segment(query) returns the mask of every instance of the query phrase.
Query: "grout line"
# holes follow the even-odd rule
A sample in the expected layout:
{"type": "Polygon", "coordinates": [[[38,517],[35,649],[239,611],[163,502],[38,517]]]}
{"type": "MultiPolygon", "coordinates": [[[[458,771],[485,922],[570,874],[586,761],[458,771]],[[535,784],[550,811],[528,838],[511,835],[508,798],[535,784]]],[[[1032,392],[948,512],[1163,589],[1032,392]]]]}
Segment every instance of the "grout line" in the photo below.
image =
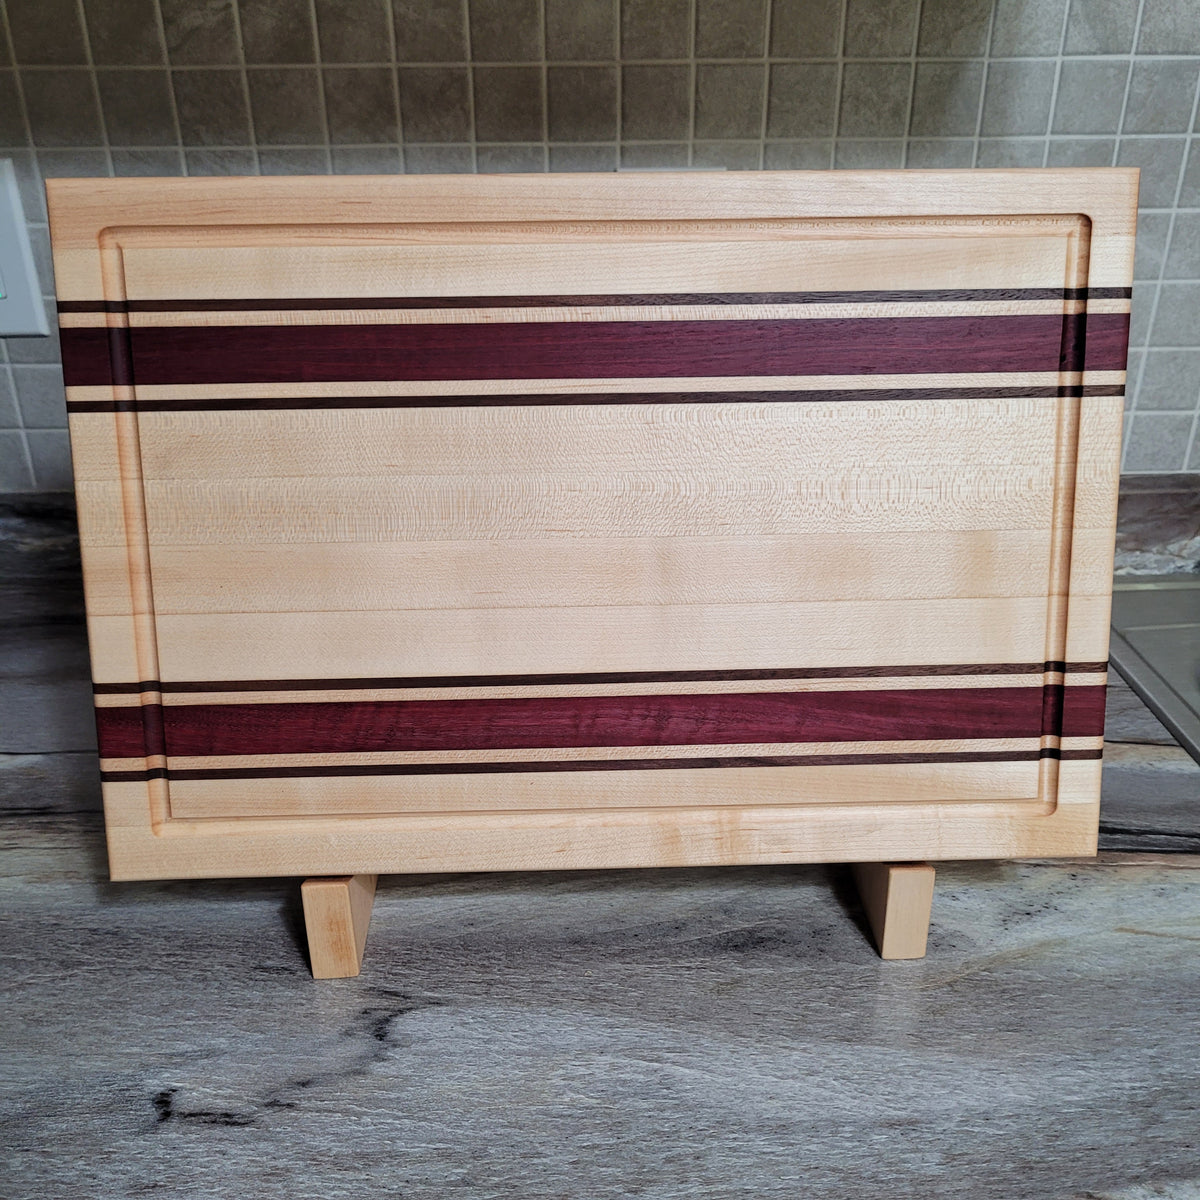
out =
{"type": "Polygon", "coordinates": [[[316,80],[319,116],[325,143],[324,147],[325,169],[327,174],[332,174],[332,147],[325,90],[325,74],[318,32],[316,0],[308,0],[308,7],[311,37],[314,50],[314,66],[316,73],[316,80]]]}
{"type": "Polygon", "coordinates": [[[538,4],[538,34],[540,45],[540,59],[539,72],[541,96],[542,138],[542,171],[546,173],[549,169],[549,145],[550,141],[549,126],[549,99],[548,72],[546,48],[546,20],[545,5],[544,1],[538,4]]]}
{"type": "Polygon", "coordinates": [[[163,54],[163,66],[167,76],[167,87],[172,123],[176,134],[180,173],[187,177],[186,155],[183,144],[182,131],[174,89],[165,32],[165,21],[161,9],[161,0],[153,0],[156,28],[163,54]]]}
{"type": "Polygon", "coordinates": [[[915,17],[910,59],[910,76],[906,111],[902,136],[903,140],[901,166],[907,168],[912,135],[912,119],[915,96],[917,57],[920,29],[924,7],[924,0],[918,0],[915,17]]]}
{"type": "Polygon", "coordinates": [[[614,43],[612,47],[618,60],[614,66],[616,81],[616,138],[615,142],[616,158],[615,170],[620,171],[622,164],[622,150],[624,143],[624,120],[623,65],[620,61],[620,0],[610,0],[613,28],[614,43]]]}
{"type": "Polygon", "coordinates": [[[394,19],[394,10],[389,2],[386,13],[387,39],[389,50],[392,99],[394,107],[394,124],[396,155],[394,161],[399,163],[400,173],[404,173],[406,165],[403,148],[404,144],[404,127],[400,101],[398,52],[394,19]]]}
{"type": "Polygon", "coordinates": [[[773,16],[771,0],[760,0],[763,10],[763,32],[760,47],[761,53],[759,59],[762,69],[763,91],[762,95],[758,163],[758,169],[763,170],[766,166],[766,143],[768,127],[769,106],[772,78],[772,71],[769,60],[772,20],[773,16]]]}
{"type": "Polygon", "coordinates": [[[89,75],[99,120],[104,152],[106,157],[109,177],[113,175],[113,168],[111,148],[108,138],[107,124],[98,84],[99,78],[94,63],[83,0],[76,0],[77,15],[81,28],[87,70],[89,75]]]}
{"type": "Polygon", "coordinates": [[[1058,50],[1055,60],[1055,68],[1049,107],[1044,135],[1045,140],[1043,149],[1042,166],[1045,167],[1048,163],[1049,154],[1060,85],[1061,76],[1064,58],[1063,53],[1065,44],[1071,5],[1071,0],[1064,0],[1063,13],[1058,50]]]}
{"type": "Polygon", "coordinates": [[[1119,115],[1116,124],[1113,151],[1110,166],[1117,166],[1124,129],[1131,86],[1134,61],[1134,51],[1139,40],[1145,4],[1145,0],[1138,0],[1138,5],[1129,56],[1129,62],[1119,115]]]}
{"type": "Polygon", "coordinates": [[[261,175],[261,162],[257,141],[257,132],[251,99],[245,56],[240,10],[239,4],[235,2],[230,5],[234,23],[238,63],[234,69],[239,69],[244,102],[246,106],[247,122],[251,144],[250,148],[253,154],[255,173],[261,175]]]}
{"type": "Polygon", "coordinates": [[[694,166],[696,130],[697,86],[697,64],[695,53],[697,43],[698,7],[697,0],[689,0],[688,62],[690,67],[689,82],[689,125],[687,141],[687,166],[694,166]]]}
{"type": "Polygon", "coordinates": [[[845,41],[847,29],[847,14],[848,0],[840,0],[835,81],[834,112],[833,128],[830,144],[829,169],[836,168],[836,152],[839,141],[843,140],[841,136],[841,113],[845,60],[845,41]]]}
{"type": "MultiPolygon", "coordinates": [[[[471,172],[478,173],[478,145],[476,112],[475,67],[473,60],[474,50],[470,23],[469,0],[461,0],[460,8],[467,60],[466,65],[468,85],[470,154],[471,172]]],[[[407,154],[405,154],[405,165],[407,171],[407,154]]]]}
{"type": "Polygon", "coordinates": [[[995,29],[995,14],[996,6],[993,2],[990,8],[987,29],[985,33],[985,57],[983,62],[975,125],[972,141],[971,167],[977,167],[981,144],[982,126],[985,102],[990,72],[990,55],[995,29]]]}

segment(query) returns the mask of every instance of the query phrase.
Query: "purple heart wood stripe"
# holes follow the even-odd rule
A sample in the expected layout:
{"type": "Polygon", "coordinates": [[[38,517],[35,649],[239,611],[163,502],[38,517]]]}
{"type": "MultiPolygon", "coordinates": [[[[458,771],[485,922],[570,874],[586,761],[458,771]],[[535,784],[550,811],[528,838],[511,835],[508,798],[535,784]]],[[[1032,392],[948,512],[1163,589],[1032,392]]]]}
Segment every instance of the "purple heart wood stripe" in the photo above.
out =
{"type": "MultiPolygon", "coordinates": [[[[1046,733],[1063,737],[1095,737],[1103,733],[1104,686],[1053,686],[899,689],[827,692],[778,692],[549,697],[448,700],[128,705],[96,709],[102,758],[135,759],[164,753],[172,757],[261,756],[265,761],[234,770],[270,771],[273,755],[635,747],[668,747],[827,742],[964,741],[984,739],[1037,739],[1046,733]]],[[[740,756],[712,759],[713,766],[792,765],[793,756],[740,756]]],[[[396,764],[396,770],[425,766],[431,771],[481,770],[476,763],[396,764]]],[[[1026,750],[995,751],[988,758],[1002,761],[1039,755],[1037,744],[1026,750]]],[[[904,761],[957,761],[948,750],[904,757],[904,761]]],[[[654,759],[654,767],[696,765],[697,758],[654,759]]],[[[496,771],[526,769],[523,763],[486,763],[496,771]]],[[[645,758],[623,760],[626,769],[642,769],[645,758]]],[[[578,758],[560,769],[586,769],[578,758]]],[[[297,769],[280,765],[275,773],[292,774],[297,769]]],[[[539,770],[556,769],[543,760],[539,770]]]]}
{"type": "Polygon", "coordinates": [[[73,326],[62,330],[64,373],[67,386],[264,384],[409,381],[577,379],[1036,372],[1124,369],[1129,317],[1122,312],[1087,316],[1066,314],[789,320],[520,322],[498,324],[161,326],[119,330],[73,326]]]}

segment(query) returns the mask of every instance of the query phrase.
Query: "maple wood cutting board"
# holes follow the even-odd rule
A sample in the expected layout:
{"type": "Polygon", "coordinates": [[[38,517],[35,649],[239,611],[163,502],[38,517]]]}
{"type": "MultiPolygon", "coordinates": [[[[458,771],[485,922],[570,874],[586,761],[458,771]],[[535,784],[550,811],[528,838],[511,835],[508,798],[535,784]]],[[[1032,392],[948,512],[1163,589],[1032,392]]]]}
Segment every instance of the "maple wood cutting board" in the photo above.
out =
{"type": "Polygon", "coordinates": [[[1116,492],[1136,201],[1136,171],[1050,170],[591,176],[51,180],[49,190],[112,870],[120,878],[1081,854],[1095,849],[1116,492]]]}

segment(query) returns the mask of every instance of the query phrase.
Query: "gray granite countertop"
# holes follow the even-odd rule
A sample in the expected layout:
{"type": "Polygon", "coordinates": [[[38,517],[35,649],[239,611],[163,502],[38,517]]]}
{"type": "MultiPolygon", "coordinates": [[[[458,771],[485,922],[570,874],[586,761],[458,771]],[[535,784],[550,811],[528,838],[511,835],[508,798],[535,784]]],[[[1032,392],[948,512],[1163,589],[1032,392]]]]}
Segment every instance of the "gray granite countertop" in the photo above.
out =
{"type": "Polygon", "coordinates": [[[1019,1200],[1197,1200],[1200,1196],[1200,771],[1127,688],[1111,688],[1103,806],[1104,853],[1097,861],[940,864],[927,959],[885,964],[871,950],[845,869],[824,867],[408,877],[381,881],[361,977],[316,983],[308,973],[295,880],[110,885],[106,879],[70,511],[0,511],[0,956],[0,1194],[9,1200],[115,1197],[604,1197],[844,1200],[900,1196],[1019,1200]]]}

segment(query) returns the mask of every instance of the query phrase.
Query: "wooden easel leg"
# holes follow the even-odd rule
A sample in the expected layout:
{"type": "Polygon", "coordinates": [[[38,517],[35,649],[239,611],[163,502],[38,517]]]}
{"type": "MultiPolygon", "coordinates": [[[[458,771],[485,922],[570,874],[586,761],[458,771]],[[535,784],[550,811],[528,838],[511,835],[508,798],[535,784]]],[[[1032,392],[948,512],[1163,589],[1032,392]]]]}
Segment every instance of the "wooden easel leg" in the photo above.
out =
{"type": "Polygon", "coordinates": [[[931,865],[922,863],[861,863],[852,867],[858,892],[881,957],[888,960],[917,959],[925,957],[932,902],[935,871],[931,865]]]}
{"type": "Polygon", "coordinates": [[[302,884],[301,892],[313,977],[319,979],[356,977],[360,971],[377,881],[377,875],[355,875],[351,876],[306,879],[302,884]]]}

